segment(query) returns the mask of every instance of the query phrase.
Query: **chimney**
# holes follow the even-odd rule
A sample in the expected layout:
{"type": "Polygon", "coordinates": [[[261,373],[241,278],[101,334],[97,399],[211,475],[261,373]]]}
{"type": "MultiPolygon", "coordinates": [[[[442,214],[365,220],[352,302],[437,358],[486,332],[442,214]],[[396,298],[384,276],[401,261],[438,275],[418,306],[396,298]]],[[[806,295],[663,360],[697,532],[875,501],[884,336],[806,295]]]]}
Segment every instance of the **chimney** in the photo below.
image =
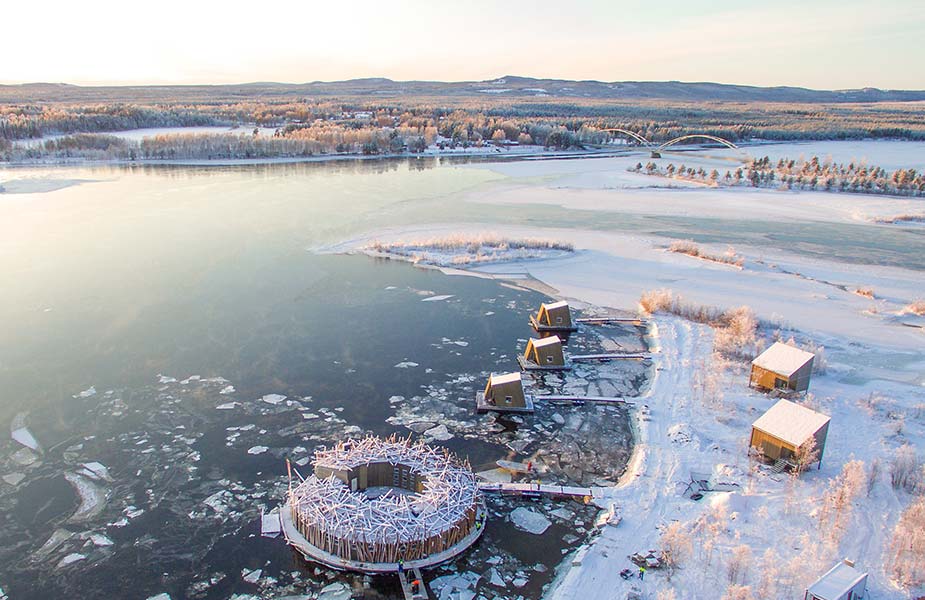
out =
{"type": "Polygon", "coordinates": [[[844,564],[850,567],[854,567],[855,566],[855,562],[852,560],[848,560],[850,559],[846,558],[842,560],[844,564]]]}

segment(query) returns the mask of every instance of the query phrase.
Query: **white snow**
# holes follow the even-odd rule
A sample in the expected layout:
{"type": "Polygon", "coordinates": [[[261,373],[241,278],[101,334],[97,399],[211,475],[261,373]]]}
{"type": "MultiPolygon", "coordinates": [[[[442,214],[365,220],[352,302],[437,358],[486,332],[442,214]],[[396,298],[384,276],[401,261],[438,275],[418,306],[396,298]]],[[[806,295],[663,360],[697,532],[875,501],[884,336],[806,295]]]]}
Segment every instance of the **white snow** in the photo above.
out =
{"type": "Polygon", "coordinates": [[[515,527],[523,531],[537,535],[544,533],[551,523],[544,515],[524,507],[516,507],[510,514],[510,518],[515,527]]]}
{"type": "Polygon", "coordinates": [[[449,299],[455,296],[450,294],[448,295],[436,295],[425,298],[420,301],[424,302],[428,302],[441,301],[449,299]]]}
{"type": "Polygon", "coordinates": [[[419,363],[408,361],[403,361],[393,366],[396,368],[410,368],[419,366],[419,363]]]}
{"type": "Polygon", "coordinates": [[[93,386],[73,396],[75,398],[85,398],[90,397],[96,394],[97,392],[94,386],[93,386]]]}
{"type": "Polygon", "coordinates": [[[248,449],[247,453],[251,455],[258,455],[266,452],[270,449],[268,447],[257,445],[259,446],[254,446],[248,449]]]}
{"type": "Polygon", "coordinates": [[[225,395],[233,393],[236,391],[234,386],[232,385],[227,385],[219,392],[220,394],[225,395]]]}
{"type": "Polygon", "coordinates": [[[798,370],[808,362],[814,358],[813,354],[790,345],[779,342],[776,342],[752,361],[752,364],[781,375],[787,376],[791,376],[798,370]]]}
{"type": "Polygon", "coordinates": [[[147,598],[147,600],[171,600],[171,596],[169,594],[165,593],[159,593],[159,594],[147,598]]]}
{"type": "Polygon", "coordinates": [[[216,405],[216,409],[223,410],[227,410],[232,409],[241,405],[242,404],[236,401],[231,401],[233,402],[224,403],[217,406],[216,405]]]}
{"type": "Polygon", "coordinates": [[[263,396],[260,400],[266,403],[273,405],[278,405],[284,401],[287,396],[279,394],[268,394],[263,396]]]}
{"type": "Polygon", "coordinates": [[[261,578],[262,574],[262,569],[256,569],[252,570],[244,569],[242,572],[242,579],[246,582],[254,584],[261,578]]]}
{"type": "MultiPolygon", "coordinates": [[[[577,251],[570,257],[474,268],[478,276],[532,278],[558,291],[558,296],[598,306],[634,310],[643,291],[668,287],[695,303],[720,307],[751,306],[761,319],[793,329],[825,347],[829,373],[814,375],[808,405],[832,418],[822,468],[805,473],[791,485],[788,477],[750,469],[745,447],[751,423],[776,401],[748,388],[747,364],[711,368],[714,335],[710,327],[656,314],[649,327],[653,364],[651,386],[632,411],[637,443],[625,476],[598,501],[599,506],[619,505],[622,523],[603,529],[577,560],[565,565],[546,597],[591,600],[623,599],[636,586],[650,599],[671,588],[678,598],[719,598],[728,584],[726,564],[736,544],[747,544],[753,555],[746,583],[756,587],[761,556],[770,549],[782,570],[779,597],[800,597],[804,589],[845,555],[870,572],[871,596],[891,600],[907,599],[913,591],[896,588],[884,560],[891,532],[910,497],[893,489],[885,472],[856,502],[841,542],[817,549],[821,528],[817,509],[830,481],[850,459],[881,460],[884,471],[899,445],[925,448],[925,431],[914,407],[925,405],[925,338],[921,329],[903,326],[898,316],[904,306],[923,294],[922,271],[879,263],[875,247],[865,259],[874,264],[857,264],[836,259],[839,239],[820,238],[820,252],[810,255],[759,234],[753,243],[736,243],[736,252],[746,259],[741,271],[663,251],[671,238],[644,233],[647,218],[667,230],[672,219],[697,234],[698,219],[714,220],[731,231],[750,223],[838,228],[850,226],[853,236],[880,234],[870,217],[918,212],[921,200],[814,192],[709,188],[653,189],[651,180],[625,171],[632,158],[558,161],[526,161],[464,166],[495,171],[505,178],[464,194],[466,201],[527,209],[534,204],[565,208],[572,217],[569,226],[531,227],[493,223],[431,223],[374,231],[350,242],[354,247],[424,234],[431,236],[476,235],[488,226],[506,237],[548,237],[573,244],[577,251]],[[727,514],[708,562],[703,537],[696,537],[692,555],[670,579],[652,569],[643,582],[621,580],[619,569],[631,566],[626,556],[659,548],[662,531],[674,521],[688,527],[717,511],[727,514]],[[739,484],[739,492],[710,492],[698,503],[680,495],[692,472],[709,473],[714,480],[739,484]],[[706,398],[703,373],[717,372],[716,398],[706,398]],[[852,291],[861,286],[873,286],[876,300],[861,297],[852,291]]],[[[695,166],[699,157],[690,153],[667,160],[695,166]]],[[[700,243],[706,251],[722,254],[726,244],[700,243]]],[[[876,144],[870,144],[869,163],[878,165],[876,144]]]]}
{"type": "Polygon", "coordinates": [[[89,477],[92,479],[110,481],[111,477],[106,466],[98,462],[90,462],[81,464],[83,468],[80,472],[81,474],[89,477]]]}

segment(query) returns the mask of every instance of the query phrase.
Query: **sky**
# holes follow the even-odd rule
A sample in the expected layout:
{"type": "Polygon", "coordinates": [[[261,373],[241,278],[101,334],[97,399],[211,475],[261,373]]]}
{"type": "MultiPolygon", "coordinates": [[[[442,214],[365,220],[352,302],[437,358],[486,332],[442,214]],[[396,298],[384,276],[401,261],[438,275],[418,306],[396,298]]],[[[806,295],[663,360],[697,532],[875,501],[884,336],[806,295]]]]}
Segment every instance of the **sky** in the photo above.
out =
{"type": "Polygon", "coordinates": [[[925,89],[925,3],[921,0],[762,0],[713,1],[695,0],[497,0],[412,0],[335,2],[312,0],[168,0],[127,2],[123,0],[42,0],[3,3],[0,42],[0,83],[59,82],[78,84],[163,84],[330,81],[366,77],[385,77],[397,80],[467,81],[492,79],[504,75],[611,81],[706,81],[767,86],[791,85],[822,89],[858,88],[925,89]]]}

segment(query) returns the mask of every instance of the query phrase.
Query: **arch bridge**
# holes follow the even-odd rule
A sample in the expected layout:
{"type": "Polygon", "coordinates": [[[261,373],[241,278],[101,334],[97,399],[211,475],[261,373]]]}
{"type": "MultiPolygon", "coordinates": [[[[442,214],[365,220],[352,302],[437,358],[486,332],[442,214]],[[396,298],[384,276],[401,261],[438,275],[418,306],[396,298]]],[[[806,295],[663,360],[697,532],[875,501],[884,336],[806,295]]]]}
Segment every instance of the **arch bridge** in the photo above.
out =
{"type": "Polygon", "coordinates": [[[736,150],[741,150],[737,145],[730,141],[720,137],[707,134],[690,134],[677,137],[659,145],[649,140],[640,134],[632,131],[620,128],[608,128],[600,130],[602,132],[609,132],[622,134],[630,138],[637,143],[650,149],[652,158],[660,158],[662,152],[674,145],[690,140],[696,139],[707,140],[718,143],[728,148],[736,150]]]}

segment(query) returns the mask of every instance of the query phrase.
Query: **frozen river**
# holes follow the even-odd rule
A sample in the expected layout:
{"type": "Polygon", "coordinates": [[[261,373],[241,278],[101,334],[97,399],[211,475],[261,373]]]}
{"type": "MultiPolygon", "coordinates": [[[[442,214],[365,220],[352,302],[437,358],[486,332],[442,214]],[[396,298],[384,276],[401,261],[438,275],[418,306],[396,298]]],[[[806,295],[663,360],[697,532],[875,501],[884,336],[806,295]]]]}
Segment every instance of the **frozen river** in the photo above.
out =
{"type": "MultiPolygon", "coordinates": [[[[388,261],[320,254],[310,251],[388,228],[416,228],[424,238],[438,224],[484,231],[521,226],[550,232],[585,230],[610,244],[616,234],[750,246],[799,257],[808,276],[827,280],[831,271],[806,267],[823,260],[878,276],[886,266],[904,275],[876,285],[903,299],[906,285],[925,269],[925,237],[921,228],[875,225],[869,217],[921,210],[921,200],[768,191],[653,188],[653,179],[626,172],[634,157],[571,160],[499,162],[429,159],[225,167],[108,167],[0,170],[0,179],[12,193],[0,193],[0,271],[8,282],[0,299],[0,418],[27,424],[43,451],[25,451],[13,440],[0,447],[0,587],[14,598],[109,597],[131,586],[142,598],[166,591],[173,597],[226,598],[233,594],[305,593],[329,585],[372,586],[387,596],[396,592],[390,581],[330,575],[298,560],[281,542],[257,537],[258,511],[278,505],[285,490],[284,457],[305,461],[315,446],[351,434],[421,434],[469,458],[476,470],[491,468],[497,459],[522,460],[544,454],[562,481],[605,484],[619,475],[632,448],[625,413],[588,407],[564,415],[545,408],[532,420],[475,418],[471,398],[489,372],[515,369],[514,356],[530,334],[525,317],[546,296],[484,279],[451,276],[388,261]]],[[[473,552],[434,576],[485,574],[489,558],[513,596],[539,597],[562,553],[582,542],[593,514],[579,505],[532,505],[553,524],[543,537],[519,530],[507,519],[514,503],[494,501],[486,537],[473,552]]],[[[646,367],[635,363],[607,373],[589,370],[536,382],[538,387],[632,395],[645,385],[646,367]]],[[[573,338],[573,349],[594,351],[607,342],[640,349],[640,332],[631,328],[573,338]]],[[[842,149],[845,157],[864,150],[869,162],[888,166],[902,154],[893,145],[878,163],[876,144],[842,149]]],[[[689,154],[682,159],[724,166],[728,162],[689,154]]],[[[797,158],[807,151],[795,145],[775,150],[797,158]]],[[[666,274],[658,285],[674,284],[666,274]]]]}

